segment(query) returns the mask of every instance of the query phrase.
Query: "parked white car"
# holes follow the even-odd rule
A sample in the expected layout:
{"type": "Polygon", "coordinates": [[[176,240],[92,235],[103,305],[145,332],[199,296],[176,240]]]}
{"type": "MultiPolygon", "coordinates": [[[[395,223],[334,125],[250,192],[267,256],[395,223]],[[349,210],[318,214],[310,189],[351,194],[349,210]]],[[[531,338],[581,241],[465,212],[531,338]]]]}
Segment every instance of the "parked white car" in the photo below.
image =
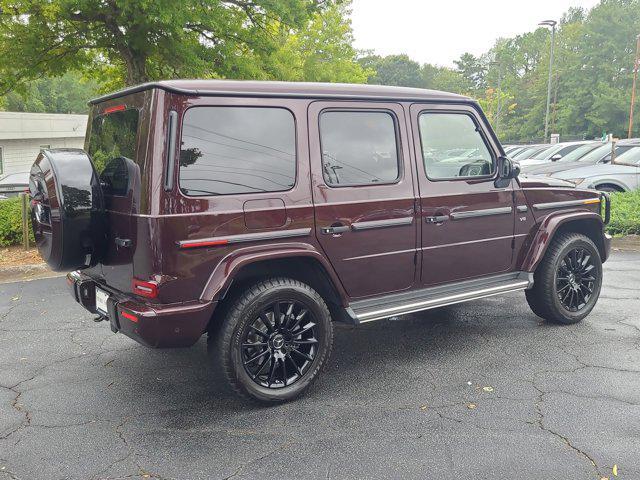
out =
{"type": "Polygon", "coordinates": [[[640,188],[640,144],[629,149],[621,155],[615,158],[612,163],[600,163],[593,165],[566,170],[553,174],[552,177],[570,181],[581,188],[593,188],[601,191],[612,192],[618,192],[634,190],[640,188]]]}
{"type": "Polygon", "coordinates": [[[582,141],[578,142],[565,142],[554,145],[527,158],[521,158],[518,160],[521,166],[527,166],[538,165],[558,161],[568,154],[580,147],[595,142],[591,141],[582,141]]]}

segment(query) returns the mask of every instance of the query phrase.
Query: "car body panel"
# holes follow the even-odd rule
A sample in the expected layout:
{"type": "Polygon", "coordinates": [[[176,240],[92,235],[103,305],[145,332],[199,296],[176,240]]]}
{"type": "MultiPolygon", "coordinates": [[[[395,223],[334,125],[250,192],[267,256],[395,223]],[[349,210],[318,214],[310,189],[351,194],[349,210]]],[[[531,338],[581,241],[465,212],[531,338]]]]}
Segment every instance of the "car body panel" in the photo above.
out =
{"type": "Polygon", "coordinates": [[[144,328],[124,322],[118,329],[150,346],[181,346],[189,344],[216,318],[216,306],[246,267],[282,259],[311,261],[324,272],[343,308],[360,298],[377,298],[396,292],[527,269],[532,272],[561,221],[597,216],[597,204],[566,206],[562,202],[598,199],[597,192],[577,190],[569,183],[553,178],[500,181],[497,177],[438,181],[430,181],[424,170],[416,115],[425,109],[462,110],[474,117],[496,162],[505,154],[478,103],[457,95],[404,88],[275,82],[175,81],[138,86],[94,100],[90,116],[124,103],[138,105],[145,111],[143,175],[132,210],[117,213],[129,222],[128,236],[134,241],[120,273],[104,274],[108,264],[81,273],[111,292],[120,307],[144,319],[144,328]],[[167,158],[179,158],[184,114],[189,108],[206,106],[278,107],[289,110],[295,119],[296,182],[288,191],[194,197],[180,191],[180,163],[168,164],[167,158]],[[327,108],[391,110],[397,118],[403,175],[398,183],[339,188],[328,187],[322,177],[317,114],[327,108]],[[132,293],[128,284],[134,278],[157,284],[158,297],[146,299],[132,293]],[[335,236],[322,231],[337,221],[354,228],[335,236]],[[441,225],[427,223],[426,219],[441,213],[455,219],[441,225]],[[179,118],[173,143],[168,139],[173,116],[179,118]],[[557,202],[557,208],[536,210],[534,205],[557,202]],[[150,331],[161,316],[157,335],[150,331]],[[178,332],[169,328],[174,314],[178,332]],[[358,230],[357,223],[364,223],[367,228],[358,230]],[[169,175],[176,181],[164,184],[169,175]],[[396,223],[374,229],[389,221],[396,223]]]}

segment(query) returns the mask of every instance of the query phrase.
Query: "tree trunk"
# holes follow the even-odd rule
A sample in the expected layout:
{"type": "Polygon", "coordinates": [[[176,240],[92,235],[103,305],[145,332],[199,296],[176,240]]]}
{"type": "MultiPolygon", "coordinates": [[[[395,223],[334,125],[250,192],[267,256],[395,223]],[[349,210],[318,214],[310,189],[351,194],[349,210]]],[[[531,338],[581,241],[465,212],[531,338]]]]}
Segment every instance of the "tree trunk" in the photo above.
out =
{"type": "Polygon", "coordinates": [[[125,82],[126,82],[126,86],[133,86],[150,81],[146,71],[146,56],[129,50],[125,52],[122,52],[127,70],[125,82]]]}

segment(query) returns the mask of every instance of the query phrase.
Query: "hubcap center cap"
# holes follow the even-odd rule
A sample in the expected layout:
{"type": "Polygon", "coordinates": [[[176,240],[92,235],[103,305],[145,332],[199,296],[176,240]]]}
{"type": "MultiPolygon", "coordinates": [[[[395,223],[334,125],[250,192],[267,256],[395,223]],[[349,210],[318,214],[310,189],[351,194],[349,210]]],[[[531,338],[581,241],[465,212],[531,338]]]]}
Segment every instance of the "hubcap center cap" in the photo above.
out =
{"type": "Polygon", "coordinates": [[[274,336],[272,340],[272,344],[275,349],[280,349],[284,346],[285,342],[284,336],[282,334],[278,334],[274,336]]]}

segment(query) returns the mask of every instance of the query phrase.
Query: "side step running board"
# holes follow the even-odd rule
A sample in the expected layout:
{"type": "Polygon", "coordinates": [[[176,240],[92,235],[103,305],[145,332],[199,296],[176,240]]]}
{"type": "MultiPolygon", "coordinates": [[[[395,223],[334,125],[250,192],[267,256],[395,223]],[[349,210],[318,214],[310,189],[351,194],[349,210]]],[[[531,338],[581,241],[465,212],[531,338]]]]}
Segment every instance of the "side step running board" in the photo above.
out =
{"type": "Polygon", "coordinates": [[[420,311],[516,291],[528,289],[533,285],[533,274],[525,272],[513,272],[515,273],[504,274],[423,289],[387,295],[379,297],[352,302],[347,311],[353,322],[359,324],[420,311]]]}

